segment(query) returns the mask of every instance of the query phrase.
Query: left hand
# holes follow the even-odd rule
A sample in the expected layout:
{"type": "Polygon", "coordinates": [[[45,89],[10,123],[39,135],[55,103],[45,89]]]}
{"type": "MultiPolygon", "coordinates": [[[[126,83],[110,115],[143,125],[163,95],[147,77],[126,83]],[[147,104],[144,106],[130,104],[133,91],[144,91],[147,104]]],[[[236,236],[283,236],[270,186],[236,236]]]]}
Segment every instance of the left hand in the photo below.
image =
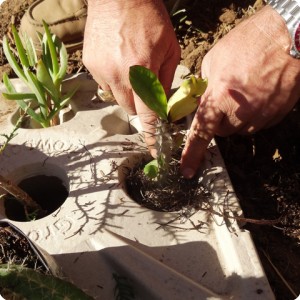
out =
{"type": "Polygon", "coordinates": [[[145,134],[145,140],[152,155],[155,156],[154,141],[155,128],[153,125],[156,121],[157,117],[132,90],[129,80],[129,67],[133,65],[141,65],[150,69],[157,75],[167,93],[169,92],[176,68],[180,59],[180,48],[167,11],[162,0],[134,0],[126,1],[114,0],[108,1],[88,0],[88,14],[85,32],[83,55],[84,63],[103,90],[110,90],[118,103],[130,114],[138,114],[145,134]]]}

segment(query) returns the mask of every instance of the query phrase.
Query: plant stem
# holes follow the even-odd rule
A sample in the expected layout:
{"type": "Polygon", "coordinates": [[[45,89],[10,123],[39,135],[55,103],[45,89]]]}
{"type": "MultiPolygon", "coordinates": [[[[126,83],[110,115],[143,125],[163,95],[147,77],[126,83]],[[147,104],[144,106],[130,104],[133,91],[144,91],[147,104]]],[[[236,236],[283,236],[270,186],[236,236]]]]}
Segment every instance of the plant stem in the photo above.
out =
{"type": "Polygon", "coordinates": [[[58,114],[54,116],[50,121],[50,126],[55,126],[60,124],[60,122],[58,114]]]}

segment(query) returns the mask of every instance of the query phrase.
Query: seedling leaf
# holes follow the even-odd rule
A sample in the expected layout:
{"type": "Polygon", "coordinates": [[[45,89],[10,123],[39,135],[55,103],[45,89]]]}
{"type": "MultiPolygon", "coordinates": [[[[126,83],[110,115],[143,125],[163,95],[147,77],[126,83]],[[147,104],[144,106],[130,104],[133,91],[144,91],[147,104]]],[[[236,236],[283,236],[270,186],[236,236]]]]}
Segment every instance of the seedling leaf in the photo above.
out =
{"type": "Polygon", "coordinates": [[[157,177],[159,173],[159,164],[157,159],[154,159],[145,165],[143,171],[146,176],[153,179],[157,177]]]}
{"type": "Polygon", "coordinates": [[[149,108],[155,112],[162,120],[167,120],[167,98],[163,87],[159,81],[156,75],[150,70],[146,68],[141,66],[136,65],[130,67],[129,76],[130,82],[132,87],[135,92],[149,108]]]}
{"type": "Polygon", "coordinates": [[[167,107],[168,119],[170,122],[174,122],[188,115],[194,111],[198,106],[198,98],[205,92],[207,85],[207,80],[200,78],[196,78],[195,76],[191,76],[191,77],[183,81],[180,87],[171,97],[168,102],[167,107]]]}

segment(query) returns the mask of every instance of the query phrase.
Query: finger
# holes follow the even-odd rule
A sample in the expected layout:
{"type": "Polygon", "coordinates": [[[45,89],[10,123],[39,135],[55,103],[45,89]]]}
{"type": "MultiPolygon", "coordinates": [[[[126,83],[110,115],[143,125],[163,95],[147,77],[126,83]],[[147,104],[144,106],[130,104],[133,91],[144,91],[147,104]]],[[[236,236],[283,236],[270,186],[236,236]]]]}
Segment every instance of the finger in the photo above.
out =
{"type": "Polygon", "coordinates": [[[162,65],[159,70],[159,79],[164,88],[164,89],[167,95],[169,93],[171,88],[175,72],[178,65],[180,61],[180,48],[179,51],[174,51],[169,57],[162,65]]]}
{"type": "MultiPolygon", "coordinates": [[[[138,94],[133,93],[134,102],[136,111],[137,116],[138,114],[143,131],[145,142],[147,146],[152,157],[156,157],[157,155],[156,142],[156,128],[158,120],[158,118],[156,114],[136,95],[138,94]]],[[[143,65],[148,68],[158,77],[158,66],[155,64],[151,65],[145,64],[143,65]]]]}
{"type": "Polygon", "coordinates": [[[100,77],[100,75],[96,73],[96,75],[93,75],[93,79],[97,82],[98,85],[102,90],[107,91],[111,90],[110,86],[109,85],[106,81],[106,80],[103,79],[101,75],[100,77]]]}
{"type": "Polygon", "coordinates": [[[135,95],[134,98],[135,105],[137,114],[139,117],[143,130],[145,141],[148,147],[150,154],[155,158],[157,153],[155,145],[156,141],[156,127],[157,121],[158,119],[156,114],[146,106],[143,102],[139,97],[135,95]]]}
{"type": "Polygon", "coordinates": [[[127,87],[128,86],[118,85],[111,85],[111,90],[117,102],[129,115],[133,115],[137,114],[136,107],[135,108],[134,98],[132,90],[127,87]]]}
{"type": "Polygon", "coordinates": [[[224,115],[217,107],[214,107],[212,100],[205,100],[201,102],[196,113],[189,132],[184,150],[183,151],[181,159],[181,171],[184,177],[188,178],[192,178],[196,173],[204,156],[204,155],[209,144],[218,129],[224,115]]]}

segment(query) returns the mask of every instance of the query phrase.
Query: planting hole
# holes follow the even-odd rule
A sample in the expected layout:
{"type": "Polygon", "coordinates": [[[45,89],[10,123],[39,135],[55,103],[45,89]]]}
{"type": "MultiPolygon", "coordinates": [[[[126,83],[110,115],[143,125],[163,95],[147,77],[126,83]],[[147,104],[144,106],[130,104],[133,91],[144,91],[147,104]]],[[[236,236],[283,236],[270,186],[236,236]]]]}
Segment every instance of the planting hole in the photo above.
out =
{"type": "MultiPolygon", "coordinates": [[[[44,211],[44,213],[37,212],[37,215],[33,215],[31,219],[38,219],[46,215],[50,214],[60,207],[64,202],[68,196],[68,192],[62,181],[58,177],[52,176],[38,175],[23,180],[17,185],[28,194],[33,200],[39,204],[44,211]]],[[[4,202],[6,215],[9,219],[17,221],[29,221],[25,214],[24,208],[21,203],[15,199],[12,195],[6,195],[4,202]]]]}
{"type": "Polygon", "coordinates": [[[143,169],[145,164],[150,161],[150,157],[140,159],[139,162],[134,165],[128,166],[124,166],[121,176],[121,181],[124,181],[127,194],[135,201],[142,206],[156,211],[167,212],[173,212],[182,210],[186,208],[190,209],[194,208],[198,209],[202,206],[208,204],[211,197],[211,192],[200,181],[198,176],[189,180],[184,178],[180,173],[179,168],[179,158],[175,157],[170,161],[169,174],[162,180],[156,180],[150,179],[144,174],[143,169]]]}
{"type": "Polygon", "coordinates": [[[42,166],[39,164],[34,164],[21,167],[9,176],[10,180],[25,192],[41,207],[41,211],[30,212],[29,218],[25,213],[25,210],[22,204],[15,197],[10,194],[5,194],[3,198],[4,202],[4,210],[7,218],[16,221],[29,221],[39,219],[52,213],[58,209],[64,202],[67,198],[69,194],[68,178],[67,177],[64,170],[60,169],[58,166],[49,164],[42,166]]]}

